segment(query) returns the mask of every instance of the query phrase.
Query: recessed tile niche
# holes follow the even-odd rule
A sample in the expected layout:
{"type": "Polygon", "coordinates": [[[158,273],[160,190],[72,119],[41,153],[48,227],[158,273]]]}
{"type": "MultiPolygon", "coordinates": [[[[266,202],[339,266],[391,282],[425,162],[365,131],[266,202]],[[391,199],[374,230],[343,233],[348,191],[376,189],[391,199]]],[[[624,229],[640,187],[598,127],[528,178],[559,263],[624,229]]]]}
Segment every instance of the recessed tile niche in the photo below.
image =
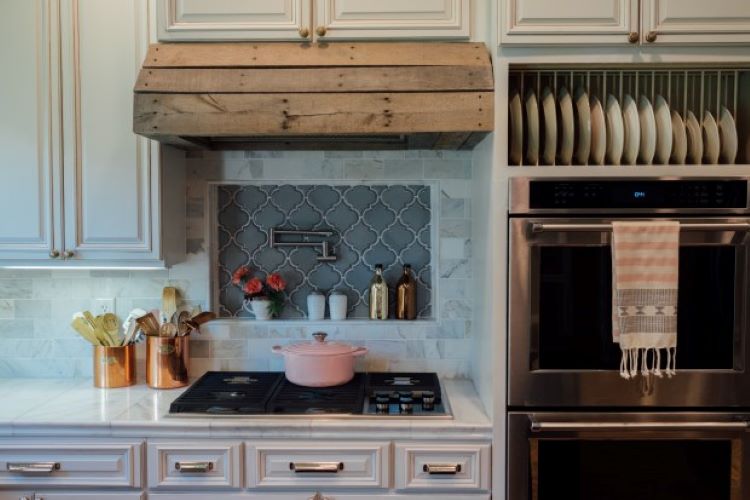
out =
{"type": "Polygon", "coordinates": [[[285,184],[225,184],[216,186],[216,262],[218,267],[215,277],[220,314],[224,317],[253,317],[248,304],[244,304],[241,290],[231,284],[231,274],[239,266],[248,265],[255,275],[263,279],[268,273],[279,272],[287,283],[287,302],[281,317],[286,319],[305,318],[307,313],[306,296],[316,289],[324,293],[337,290],[348,295],[348,318],[368,318],[368,288],[376,264],[383,264],[385,277],[393,290],[401,274],[403,264],[411,264],[418,283],[418,317],[424,319],[433,318],[433,199],[432,186],[428,184],[285,184]],[[317,261],[318,249],[307,247],[269,247],[269,232],[271,228],[301,230],[331,230],[335,234],[328,239],[337,258],[332,262],[317,261]]]}

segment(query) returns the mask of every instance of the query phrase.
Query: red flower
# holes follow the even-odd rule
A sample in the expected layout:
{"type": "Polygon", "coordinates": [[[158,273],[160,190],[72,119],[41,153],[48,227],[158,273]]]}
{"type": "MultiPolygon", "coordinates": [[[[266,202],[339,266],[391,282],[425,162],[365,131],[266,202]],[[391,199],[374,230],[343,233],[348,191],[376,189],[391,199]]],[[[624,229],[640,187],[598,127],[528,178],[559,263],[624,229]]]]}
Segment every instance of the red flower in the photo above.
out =
{"type": "Polygon", "coordinates": [[[249,275],[251,271],[250,267],[245,266],[241,266],[235,270],[232,276],[232,284],[236,285],[240,285],[242,279],[249,275]]]}
{"type": "Polygon", "coordinates": [[[245,283],[243,290],[246,295],[252,295],[260,293],[263,289],[263,285],[260,279],[256,278],[252,278],[245,283]]]}
{"type": "Polygon", "coordinates": [[[279,292],[284,290],[286,286],[286,283],[281,276],[277,273],[273,273],[268,276],[266,281],[270,288],[271,288],[275,291],[279,292]]]}

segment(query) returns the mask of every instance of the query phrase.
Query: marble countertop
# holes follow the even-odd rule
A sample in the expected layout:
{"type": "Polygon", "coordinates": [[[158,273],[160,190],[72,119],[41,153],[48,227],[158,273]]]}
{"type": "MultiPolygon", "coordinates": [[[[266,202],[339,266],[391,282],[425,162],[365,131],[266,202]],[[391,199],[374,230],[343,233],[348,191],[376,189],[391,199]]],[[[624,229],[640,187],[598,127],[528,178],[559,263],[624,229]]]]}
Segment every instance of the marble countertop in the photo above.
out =
{"type": "Polygon", "coordinates": [[[429,439],[439,435],[441,440],[492,439],[492,426],[470,380],[443,380],[443,389],[449,400],[454,419],[383,418],[267,417],[202,416],[178,417],[168,415],[169,404],[185,390],[152,390],[142,382],[133,387],[116,389],[100,389],[93,387],[91,379],[10,379],[0,379],[0,437],[23,436],[138,437],[244,438],[379,439],[429,439]]]}

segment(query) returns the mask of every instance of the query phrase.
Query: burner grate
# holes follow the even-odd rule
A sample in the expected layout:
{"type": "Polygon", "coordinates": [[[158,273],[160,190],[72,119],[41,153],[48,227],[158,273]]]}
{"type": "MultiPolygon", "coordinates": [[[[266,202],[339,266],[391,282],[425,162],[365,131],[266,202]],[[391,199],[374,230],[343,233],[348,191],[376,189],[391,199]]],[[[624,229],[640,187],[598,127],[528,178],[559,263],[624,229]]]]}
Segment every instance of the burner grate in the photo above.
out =
{"type": "Polygon", "coordinates": [[[170,413],[184,413],[239,414],[259,414],[266,413],[266,407],[270,397],[283,375],[271,372],[208,372],[170,405],[170,413]]]}
{"type": "Polygon", "coordinates": [[[365,386],[365,375],[357,373],[352,381],[340,386],[321,388],[313,388],[296,385],[284,379],[272,399],[269,407],[271,413],[280,414],[361,414],[364,402],[365,386]]]}

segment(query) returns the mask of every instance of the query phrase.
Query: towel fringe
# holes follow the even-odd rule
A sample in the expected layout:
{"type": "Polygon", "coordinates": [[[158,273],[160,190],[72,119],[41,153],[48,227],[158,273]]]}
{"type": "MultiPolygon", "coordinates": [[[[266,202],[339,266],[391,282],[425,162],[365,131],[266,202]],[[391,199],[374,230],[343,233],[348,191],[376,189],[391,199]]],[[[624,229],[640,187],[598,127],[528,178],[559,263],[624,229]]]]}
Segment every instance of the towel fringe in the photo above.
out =
{"type": "Polygon", "coordinates": [[[676,347],[667,347],[669,348],[641,348],[621,349],[620,376],[625,379],[630,379],[636,377],[639,373],[643,376],[653,375],[657,377],[662,378],[665,373],[667,377],[673,377],[676,373],[676,347]],[[665,368],[662,371],[662,366],[661,353],[662,349],[665,349],[667,355],[665,368]],[[651,353],[649,357],[649,350],[651,353]]]}

